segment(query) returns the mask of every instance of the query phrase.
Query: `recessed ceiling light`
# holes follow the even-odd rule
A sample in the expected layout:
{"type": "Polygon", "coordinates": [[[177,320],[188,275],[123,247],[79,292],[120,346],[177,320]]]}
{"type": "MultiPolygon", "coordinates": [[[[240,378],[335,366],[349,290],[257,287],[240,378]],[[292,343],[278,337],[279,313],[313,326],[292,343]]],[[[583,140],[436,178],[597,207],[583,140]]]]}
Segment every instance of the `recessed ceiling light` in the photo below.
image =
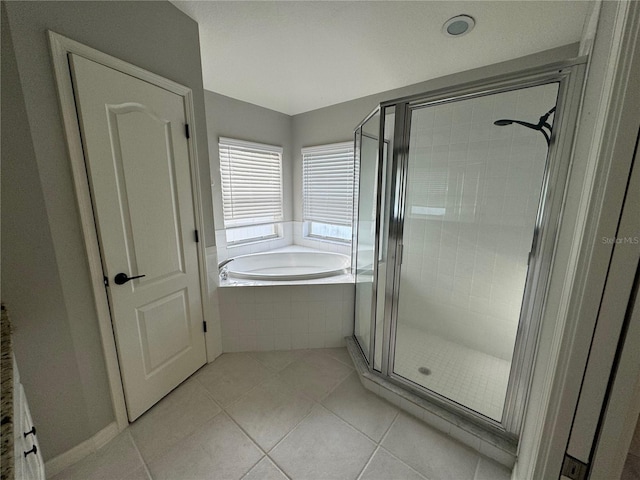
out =
{"type": "Polygon", "coordinates": [[[475,20],[471,16],[465,15],[458,15],[447,20],[444,24],[442,29],[442,33],[447,36],[455,37],[459,37],[464,35],[470,32],[474,28],[475,24],[475,20]]]}

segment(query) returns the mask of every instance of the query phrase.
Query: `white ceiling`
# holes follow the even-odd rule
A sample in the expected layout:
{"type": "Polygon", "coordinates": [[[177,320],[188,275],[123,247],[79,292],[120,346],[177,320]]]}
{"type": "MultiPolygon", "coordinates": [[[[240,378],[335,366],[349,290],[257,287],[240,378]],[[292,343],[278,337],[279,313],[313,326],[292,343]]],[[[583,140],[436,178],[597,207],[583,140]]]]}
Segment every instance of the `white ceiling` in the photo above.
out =
{"type": "Polygon", "coordinates": [[[292,115],[457,72],[518,57],[580,40],[583,25],[591,7],[589,1],[390,1],[216,1],[172,0],[172,3],[199,23],[204,85],[205,89],[292,115]],[[463,13],[475,17],[476,25],[472,32],[460,38],[445,37],[441,32],[442,24],[451,17],[463,13]]]}

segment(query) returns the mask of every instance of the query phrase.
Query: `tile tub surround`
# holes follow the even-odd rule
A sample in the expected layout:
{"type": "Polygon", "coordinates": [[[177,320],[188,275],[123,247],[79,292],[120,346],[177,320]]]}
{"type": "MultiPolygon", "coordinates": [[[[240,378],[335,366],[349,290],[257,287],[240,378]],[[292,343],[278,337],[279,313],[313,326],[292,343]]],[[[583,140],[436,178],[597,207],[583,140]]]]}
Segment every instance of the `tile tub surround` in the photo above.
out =
{"type": "Polygon", "coordinates": [[[347,348],[363,386],[368,390],[385,399],[399,408],[410,414],[443,433],[463,443],[478,452],[496,461],[509,469],[513,468],[516,459],[517,443],[481,428],[468,420],[433,404],[410,392],[403,389],[383,378],[369,372],[354,338],[350,337],[345,339],[347,344],[347,348]]]}
{"type": "Polygon", "coordinates": [[[326,480],[331,479],[358,480],[422,480],[431,479],[482,480],[505,480],[511,477],[509,470],[411,416],[404,414],[395,406],[365,389],[359,380],[345,348],[225,354],[200,370],[100,450],[55,476],[54,480],[76,480],[90,478],[119,478],[133,480],[192,478],[215,478],[223,480],[326,480]]]}
{"type": "Polygon", "coordinates": [[[299,349],[341,347],[345,345],[344,337],[353,334],[354,283],[337,284],[287,285],[268,285],[233,287],[223,287],[218,289],[218,303],[221,323],[223,352],[286,350],[299,349]]]}

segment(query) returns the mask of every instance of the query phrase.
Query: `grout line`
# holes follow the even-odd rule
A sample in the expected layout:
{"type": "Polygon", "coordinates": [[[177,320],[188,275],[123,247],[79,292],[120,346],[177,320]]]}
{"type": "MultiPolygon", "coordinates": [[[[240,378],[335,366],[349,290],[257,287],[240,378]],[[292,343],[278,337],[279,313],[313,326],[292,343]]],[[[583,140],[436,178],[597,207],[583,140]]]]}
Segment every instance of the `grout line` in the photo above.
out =
{"type": "Polygon", "coordinates": [[[360,480],[363,474],[367,467],[371,462],[374,456],[382,448],[382,443],[388,434],[395,422],[399,415],[399,412],[396,412],[396,414],[391,422],[389,426],[382,436],[378,442],[376,442],[376,447],[369,458],[356,478],[356,480],[360,480]]]}
{"type": "Polygon", "coordinates": [[[267,377],[251,387],[244,393],[227,405],[223,407],[222,404],[218,403],[219,406],[226,412],[226,410],[234,406],[243,400],[251,394],[255,390],[271,379],[275,377],[275,375],[273,376],[267,377]]]}
{"type": "Polygon", "coordinates": [[[339,413],[334,411],[328,406],[322,403],[322,406],[340,419],[345,422],[350,426],[354,428],[377,445],[382,441],[388,430],[395,420],[399,414],[401,410],[396,406],[392,404],[382,397],[378,397],[379,399],[384,401],[396,410],[395,414],[390,423],[388,428],[383,434],[380,440],[373,438],[363,431],[356,425],[352,424],[348,419],[342,417],[339,413]]]}
{"type": "Polygon", "coordinates": [[[424,474],[423,474],[407,463],[381,445],[380,444],[380,449],[381,449],[386,453],[400,462],[408,468],[413,471],[421,477],[427,480],[427,479],[424,474]]]}
{"type": "Polygon", "coordinates": [[[474,480],[477,479],[480,466],[481,455],[480,455],[478,451],[478,456],[474,473],[473,478],[474,480]]]}
{"type": "Polygon", "coordinates": [[[277,469],[285,478],[289,480],[291,479],[284,471],[272,458],[267,455],[265,458],[267,458],[277,469]]]}
{"type": "Polygon", "coordinates": [[[384,450],[384,452],[388,454],[400,462],[408,468],[416,473],[421,477],[427,480],[427,477],[419,471],[384,447],[382,444],[386,438],[389,434],[394,424],[397,422],[401,415],[402,411],[399,410],[396,415],[396,416],[387,430],[382,437],[380,441],[378,450],[380,449],[384,450]]]}
{"type": "MultiPolygon", "coordinates": [[[[224,413],[229,419],[234,424],[245,434],[250,441],[252,443],[261,451],[263,455],[258,461],[259,462],[263,457],[267,455],[266,451],[254,440],[251,436],[233,417],[227,410],[226,408],[221,406],[221,412],[219,413],[224,413]]],[[[256,462],[245,474],[258,463],[256,462]]],[[[235,402],[229,406],[233,406],[236,402],[235,402]]]]}
{"type": "MultiPolygon", "coordinates": [[[[182,438],[182,439],[167,446],[163,451],[158,453],[151,458],[150,461],[156,460],[158,458],[164,453],[175,447],[177,443],[181,442],[192,436],[195,432],[201,428],[203,424],[208,423],[225,410],[215,401],[205,386],[196,378],[195,374],[193,374],[176,387],[158,402],[145,412],[145,414],[149,412],[168,397],[183,387],[189,382],[196,382],[204,391],[205,396],[216,406],[221,410],[205,419],[202,423],[189,430],[182,438]]],[[[138,447],[135,437],[132,432],[132,426],[142,418],[141,416],[125,428],[132,440],[144,464],[146,469],[150,477],[150,472],[148,469],[148,464],[138,447]]]]}
{"type": "Polygon", "coordinates": [[[317,400],[317,403],[321,404],[339,388],[344,382],[353,372],[349,372],[347,375],[342,378],[338,380],[337,384],[331,388],[328,392],[317,400]]]}
{"type": "MultiPolygon", "coordinates": [[[[276,466],[280,470],[282,470],[275,460],[267,453],[270,452],[289,436],[297,427],[304,420],[312,413],[316,403],[316,401],[304,395],[302,396],[311,400],[314,404],[307,414],[302,417],[275,445],[271,447],[268,451],[261,446],[233,417],[227,410],[244,398],[252,391],[258,388],[258,387],[266,382],[266,380],[252,388],[238,399],[226,407],[220,406],[221,409],[238,428],[248,437],[250,441],[256,445],[259,450],[264,454],[258,462],[262,460],[265,457],[269,458],[276,466]]],[[[302,394],[292,387],[289,392],[293,395],[302,394]]],[[[304,355],[301,356],[292,362],[293,363],[301,359],[304,355]]],[[[269,378],[274,378],[278,375],[274,375],[269,378]]],[[[254,464],[251,468],[252,468],[256,465],[254,464]]],[[[285,474],[288,479],[289,477],[285,474]]]]}
{"type": "Polygon", "coordinates": [[[314,406],[306,416],[301,420],[275,445],[271,449],[267,455],[276,466],[280,467],[270,454],[280,443],[284,442],[289,435],[306,419],[313,413],[316,407],[319,407],[329,414],[336,418],[339,422],[343,423],[346,427],[363,436],[367,440],[375,445],[374,451],[372,454],[379,448],[375,441],[371,439],[365,434],[338,416],[318,402],[316,401],[314,406]]]}
{"type": "Polygon", "coordinates": [[[248,352],[251,357],[252,358],[256,361],[263,367],[272,372],[276,374],[276,375],[280,373],[284,370],[290,365],[298,359],[296,358],[294,359],[289,362],[283,367],[279,370],[273,367],[267,365],[263,363],[257,358],[252,354],[259,353],[261,353],[276,352],[281,350],[270,350],[272,351],[258,352],[248,352]]]}
{"type": "MultiPolygon", "coordinates": [[[[349,357],[349,360],[350,364],[332,355],[327,352],[322,352],[324,353],[331,358],[353,369],[355,369],[353,362],[349,357]]],[[[337,348],[343,349],[348,353],[346,347],[327,347],[323,349],[320,350],[339,349],[337,348]]]]}
{"type": "MultiPolygon", "coordinates": [[[[222,411],[224,410],[221,404],[218,403],[213,397],[211,393],[206,387],[199,379],[194,377],[194,379],[200,386],[204,391],[207,397],[222,411]]],[[[218,413],[211,417],[212,418],[221,412],[218,412],[218,413]]]]}
{"type": "Polygon", "coordinates": [[[398,410],[394,418],[385,432],[378,443],[381,447],[383,442],[385,440],[394,424],[395,424],[400,416],[401,411],[399,410],[398,410]]]}
{"type": "Polygon", "coordinates": [[[333,416],[350,429],[356,432],[361,435],[367,440],[375,445],[379,444],[373,439],[372,439],[365,434],[357,428],[346,421],[323,405],[322,404],[318,404],[321,408],[333,416]]]}
{"type": "Polygon", "coordinates": [[[374,456],[378,452],[381,447],[378,443],[374,449],[372,453],[356,477],[356,480],[360,480],[366,469],[372,461],[374,456]]]}
{"type": "Polygon", "coordinates": [[[273,371],[278,375],[291,365],[300,360],[308,356],[313,349],[306,348],[304,349],[276,350],[266,351],[248,352],[254,359],[253,354],[259,353],[280,352],[296,352],[297,356],[290,361],[284,366],[281,369],[277,370],[276,369],[263,364],[256,358],[257,361],[266,368],[273,371]]]}
{"type": "Polygon", "coordinates": [[[244,479],[249,473],[254,468],[267,456],[264,455],[258,459],[255,463],[251,465],[249,469],[245,472],[244,472],[240,478],[240,480],[244,479]]]}
{"type": "Polygon", "coordinates": [[[220,413],[224,413],[227,417],[248,439],[263,455],[253,464],[250,467],[240,478],[244,478],[253,468],[265,458],[268,458],[266,451],[261,447],[237,421],[223,408],[220,413]]]}
{"type": "MultiPolygon", "coordinates": [[[[225,414],[247,437],[262,453],[263,455],[260,459],[267,455],[266,451],[252,438],[249,434],[228,412],[224,411],[225,414]]],[[[253,468],[254,464],[251,468],[253,468]]]]}
{"type": "MultiPolygon", "coordinates": [[[[268,381],[277,377],[277,374],[273,374],[267,376],[262,379],[248,390],[230,403],[230,404],[225,407],[222,406],[222,404],[215,400],[212,394],[204,383],[198,377],[193,377],[200,385],[206,392],[208,397],[217,405],[222,409],[226,411],[226,408],[229,408],[236,404],[247,396],[253,391],[268,381]]],[[[250,357],[255,361],[261,366],[262,366],[258,361],[250,357]]],[[[239,353],[244,353],[242,352],[236,352],[239,353]]],[[[263,366],[269,370],[268,368],[263,366]]]]}
{"type": "Polygon", "coordinates": [[[307,414],[303,416],[303,418],[299,421],[269,450],[267,454],[272,461],[276,463],[274,459],[270,455],[270,453],[286,439],[303,421],[311,415],[315,407],[318,403],[313,400],[312,401],[314,404],[307,414]]]}
{"type": "Polygon", "coordinates": [[[297,427],[313,413],[315,406],[315,404],[306,415],[289,430],[283,437],[283,438],[278,441],[269,451],[266,456],[289,480],[291,478],[285,471],[270,454],[291,435],[293,431],[297,429],[297,427]]]}
{"type": "Polygon", "coordinates": [[[135,439],[131,433],[129,428],[128,426],[125,430],[129,436],[140,459],[142,461],[143,467],[149,479],[153,478],[151,474],[147,463],[142,455],[136,442],[135,439]]]}

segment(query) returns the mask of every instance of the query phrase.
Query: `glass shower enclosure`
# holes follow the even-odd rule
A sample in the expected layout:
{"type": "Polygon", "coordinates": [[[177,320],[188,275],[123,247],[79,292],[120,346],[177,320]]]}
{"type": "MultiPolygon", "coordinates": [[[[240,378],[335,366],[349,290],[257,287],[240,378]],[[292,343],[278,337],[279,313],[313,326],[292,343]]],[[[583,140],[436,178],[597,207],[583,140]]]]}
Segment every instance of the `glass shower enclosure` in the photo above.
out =
{"type": "Polygon", "coordinates": [[[355,130],[357,204],[354,219],[354,268],[356,291],[354,335],[370,370],[398,385],[491,430],[513,438],[518,436],[529,385],[537,334],[544,305],[560,210],[569,166],[569,156],[584,65],[576,61],[381,103],[355,130]]]}

